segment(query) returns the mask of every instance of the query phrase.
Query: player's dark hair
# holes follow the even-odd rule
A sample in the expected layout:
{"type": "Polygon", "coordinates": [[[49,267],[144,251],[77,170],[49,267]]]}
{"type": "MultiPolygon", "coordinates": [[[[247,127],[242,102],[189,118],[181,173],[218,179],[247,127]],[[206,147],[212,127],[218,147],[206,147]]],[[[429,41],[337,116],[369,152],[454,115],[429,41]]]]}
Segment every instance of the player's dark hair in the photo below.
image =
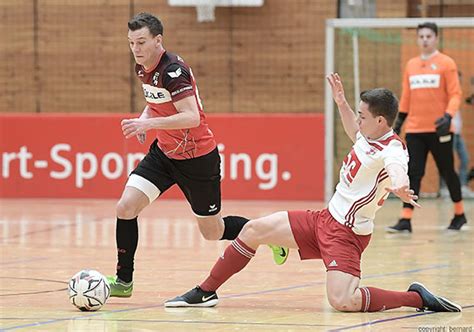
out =
{"type": "Polygon", "coordinates": [[[398,101],[396,97],[393,92],[385,88],[378,88],[364,91],[360,94],[360,99],[364,102],[368,104],[370,113],[374,116],[381,116],[385,118],[389,126],[392,126],[397,116],[398,112],[398,101]]]}
{"type": "Polygon", "coordinates": [[[163,26],[160,20],[156,17],[151,14],[143,12],[136,15],[128,22],[128,27],[131,31],[135,31],[145,27],[147,27],[152,35],[154,37],[158,35],[163,35],[163,26]]]}
{"type": "Polygon", "coordinates": [[[426,28],[432,30],[435,34],[437,37],[438,33],[438,27],[436,23],[432,22],[426,22],[419,24],[417,27],[417,32],[421,29],[426,28]]]}

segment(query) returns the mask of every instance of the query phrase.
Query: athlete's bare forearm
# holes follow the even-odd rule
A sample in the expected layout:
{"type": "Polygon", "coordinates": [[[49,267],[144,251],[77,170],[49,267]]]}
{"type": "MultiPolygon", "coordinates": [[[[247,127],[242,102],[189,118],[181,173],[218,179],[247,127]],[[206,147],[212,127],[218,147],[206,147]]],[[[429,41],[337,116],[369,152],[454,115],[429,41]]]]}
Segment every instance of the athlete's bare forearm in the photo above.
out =
{"type": "Polygon", "coordinates": [[[359,130],[359,125],[358,125],[356,116],[353,110],[352,110],[345,97],[344,88],[341,79],[337,73],[332,73],[326,77],[331,87],[333,98],[338,107],[344,129],[346,133],[353,142],[357,141],[356,140],[356,135],[359,130]]]}
{"type": "Polygon", "coordinates": [[[337,104],[343,127],[346,133],[352,141],[354,143],[356,139],[356,135],[359,130],[359,127],[357,123],[356,116],[354,112],[351,108],[347,101],[337,104]]]}
{"type": "Polygon", "coordinates": [[[184,129],[193,128],[199,126],[200,121],[199,114],[195,114],[191,112],[185,112],[181,113],[174,114],[166,117],[158,117],[150,119],[146,119],[147,124],[147,130],[154,129],[184,129]]]}
{"type": "Polygon", "coordinates": [[[155,117],[155,115],[151,109],[147,104],[144,109],[139,118],[140,119],[149,119],[155,117]]]}
{"type": "Polygon", "coordinates": [[[387,191],[392,193],[399,197],[402,201],[410,204],[418,208],[422,207],[415,201],[419,198],[418,197],[413,190],[409,188],[409,178],[406,172],[401,165],[397,164],[390,164],[385,167],[387,172],[390,177],[392,183],[391,187],[386,188],[387,191]]]}

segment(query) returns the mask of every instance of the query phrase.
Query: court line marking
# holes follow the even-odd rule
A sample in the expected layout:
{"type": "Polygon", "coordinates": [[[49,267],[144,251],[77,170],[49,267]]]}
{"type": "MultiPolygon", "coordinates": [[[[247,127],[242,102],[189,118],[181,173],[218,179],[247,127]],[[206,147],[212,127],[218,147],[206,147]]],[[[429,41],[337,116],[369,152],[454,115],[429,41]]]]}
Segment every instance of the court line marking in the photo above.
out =
{"type": "MultiPolygon", "coordinates": [[[[0,297],[10,296],[29,295],[41,294],[48,293],[65,291],[69,288],[63,288],[59,289],[50,290],[36,291],[28,292],[16,293],[12,293],[0,294],[0,297]]],[[[47,282],[65,284],[67,285],[68,283],[64,281],[54,280],[50,279],[34,278],[20,277],[16,277],[0,276],[0,279],[24,280],[34,281],[47,282]]]]}
{"type": "MultiPolygon", "coordinates": [[[[223,296],[220,298],[236,298],[251,295],[256,295],[274,292],[280,291],[284,291],[293,289],[304,288],[310,286],[323,284],[327,283],[324,281],[317,281],[313,282],[307,283],[300,285],[292,286],[267,290],[236,294],[223,296]]],[[[370,275],[366,277],[361,278],[361,280],[372,279],[382,277],[392,276],[399,275],[411,274],[427,270],[447,268],[449,267],[449,264],[438,264],[420,268],[414,269],[398,272],[393,272],[381,274],[370,275]]]]}
{"type": "Polygon", "coordinates": [[[30,292],[18,293],[0,294],[0,297],[13,296],[28,295],[32,295],[48,293],[60,292],[64,292],[68,290],[68,288],[62,288],[60,289],[50,290],[38,291],[30,292]]]}
{"type": "MultiPolygon", "coordinates": [[[[59,322],[71,320],[89,319],[92,317],[96,317],[102,315],[113,314],[123,312],[128,312],[140,310],[144,310],[153,308],[162,307],[164,303],[153,305],[134,308],[119,309],[119,310],[104,311],[91,314],[87,314],[87,316],[80,316],[65,318],[53,319],[46,321],[26,324],[9,327],[1,330],[0,331],[6,331],[19,329],[23,328],[34,327],[52,324],[59,322]]],[[[370,275],[362,279],[371,279],[381,277],[397,275],[410,274],[423,271],[450,267],[448,264],[438,264],[434,265],[430,265],[423,268],[420,268],[397,272],[394,272],[383,274],[370,275]]],[[[325,282],[319,281],[315,282],[300,285],[293,286],[253,292],[223,296],[222,298],[234,298],[251,295],[262,294],[306,287],[320,284],[325,282]]],[[[179,323],[183,321],[175,321],[179,323]]]]}
{"type": "Polygon", "coordinates": [[[64,224],[53,226],[43,229],[23,233],[15,234],[11,236],[8,236],[0,238],[1,242],[9,242],[9,240],[12,240],[20,237],[27,236],[40,233],[45,233],[53,231],[58,229],[70,227],[75,225],[75,223],[71,223],[67,224],[64,224]]]}
{"type": "MultiPolygon", "coordinates": [[[[91,321],[98,322],[126,322],[149,323],[173,323],[196,324],[201,324],[224,325],[230,324],[235,325],[253,325],[257,326],[288,327],[324,327],[335,326],[333,325],[318,324],[290,323],[275,323],[253,322],[231,321],[216,321],[194,320],[158,320],[160,319],[154,320],[126,319],[116,319],[112,320],[102,319],[90,319],[91,321]]],[[[8,319],[14,319],[12,318],[5,318],[8,319]]],[[[1,331],[5,330],[0,330],[1,331]]]]}
{"type": "MultiPolygon", "coordinates": [[[[14,264],[18,264],[28,262],[39,261],[44,260],[48,260],[51,258],[47,257],[35,257],[33,258],[24,259],[20,259],[9,261],[3,262],[5,261],[0,262],[0,264],[1,266],[14,264]]],[[[0,278],[2,278],[1,276],[0,278]]]]}
{"type": "MultiPolygon", "coordinates": [[[[329,332],[333,332],[347,330],[358,328],[366,326],[371,326],[382,323],[398,320],[407,319],[415,317],[436,314],[436,312],[421,312],[423,313],[419,313],[406,315],[384,319],[380,319],[359,324],[355,325],[346,326],[346,327],[329,330],[329,332]]],[[[469,309],[474,307],[474,305],[468,305],[462,307],[464,311],[464,309],[469,309]]]]}

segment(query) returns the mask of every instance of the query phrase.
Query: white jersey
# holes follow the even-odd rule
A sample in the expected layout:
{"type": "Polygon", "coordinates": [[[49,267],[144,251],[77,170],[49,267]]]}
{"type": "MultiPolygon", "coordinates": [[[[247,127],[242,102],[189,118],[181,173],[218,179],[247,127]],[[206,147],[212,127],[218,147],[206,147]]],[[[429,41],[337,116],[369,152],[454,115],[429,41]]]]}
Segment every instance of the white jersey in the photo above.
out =
{"type": "Polygon", "coordinates": [[[350,152],[344,160],[340,172],[340,179],[335,193],[329,203],[328,208],[332,216],[340,223],[351,228],[357,235],[367,235],[372,233],[374,226],[373,222],[376,212],[383,204],[389,193],[384,189],[391,186],[391,180],[385,169],[387,165],[394,163],[401,165],[406,172],[408,168],[408,152],[406,146],[391,129],[389,132],[377,140],[367,140],[359,131],[356,136],[356,140],[350,152]]]}

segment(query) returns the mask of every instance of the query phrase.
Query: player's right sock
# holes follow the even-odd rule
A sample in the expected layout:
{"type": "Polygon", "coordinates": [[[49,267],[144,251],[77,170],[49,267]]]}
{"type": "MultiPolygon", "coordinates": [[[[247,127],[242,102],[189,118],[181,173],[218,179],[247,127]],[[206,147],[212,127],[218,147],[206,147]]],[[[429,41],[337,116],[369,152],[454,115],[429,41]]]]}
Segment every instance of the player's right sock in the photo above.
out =
{"type": "Polygon", "coordinates": [[[214,265],[208,277],[200,286],[203,289],[210,291],[215,291],[232,276],[242,270],[249,262],[251,258],[255,255],[255,251],[238,238],[237,238],[227,247],[223,254],[214,265]]]}
{"type": "Polygon", "coordinates": [[[127,283],[121,280],[116,276],[106,276],[107,281],[110,287],[110,296],[113,297],[131,297],[133,289],[133,281],[131,281],[127,283]]]}

